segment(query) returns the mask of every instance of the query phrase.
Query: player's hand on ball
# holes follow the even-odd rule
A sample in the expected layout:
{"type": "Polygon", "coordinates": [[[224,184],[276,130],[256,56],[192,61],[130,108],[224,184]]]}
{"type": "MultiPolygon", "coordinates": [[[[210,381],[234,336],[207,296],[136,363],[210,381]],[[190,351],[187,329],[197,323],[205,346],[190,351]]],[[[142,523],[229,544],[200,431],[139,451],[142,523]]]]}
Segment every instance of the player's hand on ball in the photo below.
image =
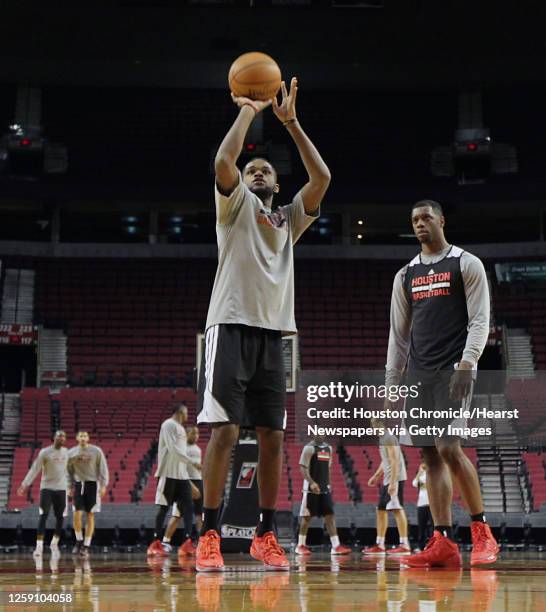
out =
{"type": "Polygon", "coordinates": [[[320,488],[318,484],[319,483],[314,482],[310,485],[310,489],[312,493],[319,494],[320,492],[320,488]]]}
{"type": "Polygon", "coordinates": [[[276,97],[273,98],[273,112],[280,121],[284,123],[290,120],[296,119],[296,110],[295,106],[298,88],[297,85],[297,77],[292,77],[290,85],[290,93],[287,92],[285,81],[281,81],[281,89],[282,97],[281,104],[279,105],[276,97]]]}
{"type": "Polygon", "coordinates": [[[201,494],[198,488],[192,483],[191,486],[191,491],[192,499],[195,500],[200,498],[201,496],[201,494]]]}
{"type": "Polygon", "coordinates": [[[257,115],[260,112],[270,105],[272,101],[270,100],[263,101],[259,100],[252,100],[246,97],[236,97],[232,92],[231,96],[234,103],[240,108],[246,105],[251,106],[254,110],[257,115]]]}

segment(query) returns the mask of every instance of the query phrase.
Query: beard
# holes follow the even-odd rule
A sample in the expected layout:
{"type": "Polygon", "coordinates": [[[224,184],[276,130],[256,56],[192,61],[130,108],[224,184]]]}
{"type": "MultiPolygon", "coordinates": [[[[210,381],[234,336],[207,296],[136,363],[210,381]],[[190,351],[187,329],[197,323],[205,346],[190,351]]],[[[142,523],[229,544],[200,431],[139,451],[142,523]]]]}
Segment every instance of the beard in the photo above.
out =
{"type": "Polygon", "coordinates": [[[249,187],[250,191],[256,195],[264,202],[269,199],[273,197],[274,193],[274,188],[263,185],[265,186],[257,186],[251,184],[249,187]]]}

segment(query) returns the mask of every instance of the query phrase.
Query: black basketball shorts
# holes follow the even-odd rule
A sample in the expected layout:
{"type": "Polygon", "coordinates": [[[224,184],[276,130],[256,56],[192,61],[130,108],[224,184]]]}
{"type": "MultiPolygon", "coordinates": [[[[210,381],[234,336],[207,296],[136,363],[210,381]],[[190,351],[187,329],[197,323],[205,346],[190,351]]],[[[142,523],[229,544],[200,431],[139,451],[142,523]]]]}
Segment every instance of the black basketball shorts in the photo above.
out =
{"type": "Polygon", "coordinates": [[[426,428],[430,426],[443,429],[447,432],[441,438],[458,437],[448,435],[448,425],[459,428],[467,426],[467,418],[452,418],[443,415],[457,414],[460,410],[471,410],[473,389],[463,400],[451,400],[449,388],[451,379],[456,369],[449,369],[429,372],[412,370],[408,370],[406,384],[410,386],[417,385],[419,389],[418,397],[414,399],[407,397],[404,403],[404,409],[409,416],[403,421],[407,431],[407,436],[401,437],[401,443],[408,445],[424,447],[435,445],[437,437],[427,434],[426,428]]]}
{"type": "Polygon", "coordinates": [[[322,517],[334,514],[334,505],[331,493],[329,492],[316,494],[309,491],[304,491],[300,511],[300,516],[322,517]]]}
{"type": "Polygon", "coordinates": [[[403,509],[404,499],[404,481],[398,481],[398,491],[397,495],[391,497],[388,491],[389,485],[382,485],[380,489],[379,501],[377,507],[378,510],[396,510],[403,509]]]}
{"type": "Polygon", "coordinates": [[[172,506],[172,516],[179,517],[183,516],[183,509],[192,505],[191,488],[189,479],[182,480],[165,477],[161,477],[158,481],[155,502],[157,505],[168,506],[172,506]]]}
{"type": "Polygon", "coordinates": [[[248,427],[261,427],[277,430],[284,430],[286,425],[286,377],[283,359],[281,332],[272,330],[235,324],[220,324],[209,327],[206,332],[205,350],[200,369],[197,423],[221,424],[228,423],[248,427]]]}
{"type": "Polygon", "coordinates": [[[39,514],[41,515],[45,513],[46,517],[49,513],[52,506],[55,517],[63,517],[67,516],[67,490],[61,490],[41,489],[40,493],[39,514]]]}
{"type": "Polygon", "coordinates": [[[101,499],[99,493],[99,488],[96,481],[87,481],[85,482],[75,482],[74,487],[73,510],[77,511],[94,512],[92,513],[100,512],[101,508],[101,499]]]}

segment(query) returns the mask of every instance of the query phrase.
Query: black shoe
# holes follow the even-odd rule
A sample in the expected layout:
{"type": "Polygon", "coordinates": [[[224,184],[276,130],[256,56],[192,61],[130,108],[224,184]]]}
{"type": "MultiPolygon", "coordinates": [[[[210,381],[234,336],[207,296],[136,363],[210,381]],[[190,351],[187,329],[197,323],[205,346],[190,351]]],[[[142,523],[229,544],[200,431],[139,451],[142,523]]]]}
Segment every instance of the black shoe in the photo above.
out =
{"type": "Polygon", "coordinates": [[[82,546],[79,552],[79,557],[84,559],[88,559],[89,557],[90,546],[82,546]]]}
{"type": "Polygon", "coordinates": [[[82,547],[82,543],[81,541],[77,541],[72,550],[72,554],[74,555],[78,555],[80,552],[82,547]]]}

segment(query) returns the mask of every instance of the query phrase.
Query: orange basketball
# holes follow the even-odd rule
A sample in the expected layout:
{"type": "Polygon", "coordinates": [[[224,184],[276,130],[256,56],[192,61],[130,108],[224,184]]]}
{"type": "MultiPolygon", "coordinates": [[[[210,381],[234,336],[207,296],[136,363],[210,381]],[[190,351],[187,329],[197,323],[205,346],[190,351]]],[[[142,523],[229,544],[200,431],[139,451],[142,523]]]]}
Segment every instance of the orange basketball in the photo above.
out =
{"type": "Polygon", "coordinates": [[[238,97],[245,97],[255,100],[268,100],[274,97],[280,89],[281,79],[281,72],[279,67],[275,60],[268,55],[260,52],[250,52],[242,55],[235,60],[231,66],[228,77],[229,86],[234,95],[238,97]]]}

